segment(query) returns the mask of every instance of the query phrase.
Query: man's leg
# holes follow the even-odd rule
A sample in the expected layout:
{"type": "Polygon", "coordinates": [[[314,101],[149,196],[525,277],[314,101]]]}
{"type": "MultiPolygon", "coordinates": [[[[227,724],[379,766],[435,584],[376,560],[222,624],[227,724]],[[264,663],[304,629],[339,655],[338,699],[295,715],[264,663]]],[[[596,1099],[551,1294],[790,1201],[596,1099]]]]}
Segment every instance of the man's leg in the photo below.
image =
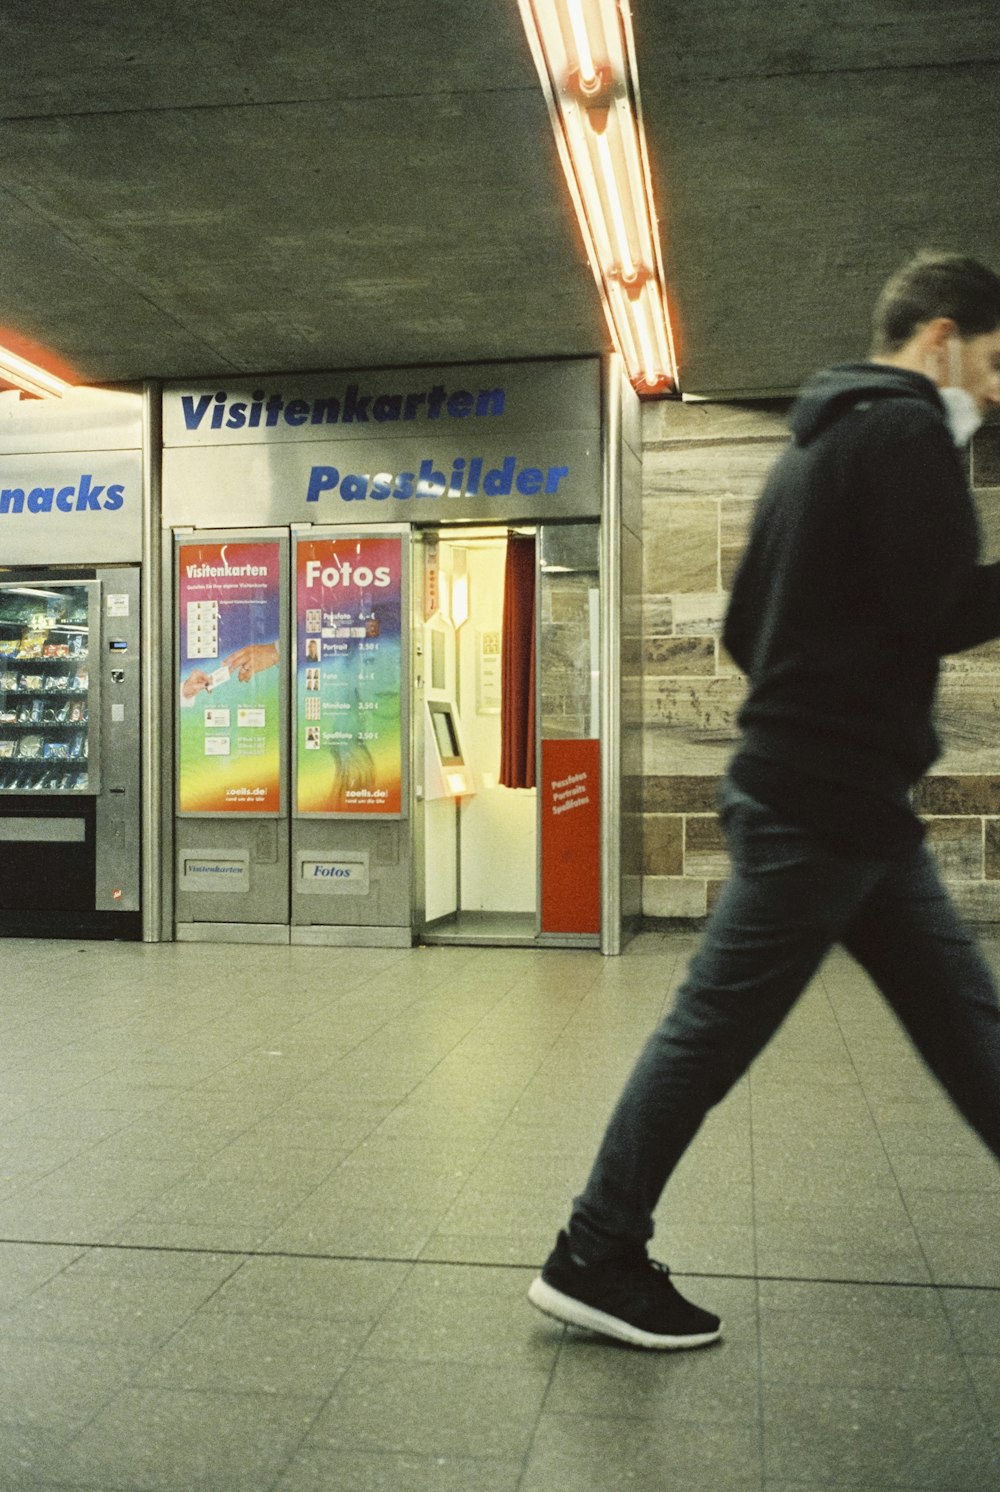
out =
{"type": "Polygon", "coordinates": [[[652,1214],[665,1183],[711,1107],[723,1098],[778,1028],[826,954],[886,872],[886,861],[839,856],[803,829],[774,823],[771,810],[731,791],[726,821],[733,869],[671,1011],[647,1043],[615,1109],[584,1192],[576,1200],[567,1235],[573,1256],[587,1264],[644,1247],[653,1232],[652,1214]]]}
{"type": "Polygon", "coordinates": [[[570,1223],[528,1293],[533,1304],[555,1318],[641,1347],[662,1350],[703,1346],[719,1339],[722,1327],[718,1317],[684,1299],[669,1280],[669,1271],[647,1258],[645,1246],[653,1231],[652,1214],[666,1180],[710,1108],[724,1096],[781,1023],[827,951],[888,869],[885,862],[839,857],[800,828],[775,824],[769,809],[730,789],[725,821],[734,866],[673,1009],[649,1041],[617,1105],[583,1194],[577,1199],[570,1223]]]}
{"type": "Polygon", "coordinates": [[[843,938],[844,945],[876,983],[896,1013],[931,1071],[935,1074],[966,1120],[1000,1159],[1000,1009],[992,976],[978,947],[962,923],[942,885],[930,852],[924,847],[883,879],[843,938]]]}

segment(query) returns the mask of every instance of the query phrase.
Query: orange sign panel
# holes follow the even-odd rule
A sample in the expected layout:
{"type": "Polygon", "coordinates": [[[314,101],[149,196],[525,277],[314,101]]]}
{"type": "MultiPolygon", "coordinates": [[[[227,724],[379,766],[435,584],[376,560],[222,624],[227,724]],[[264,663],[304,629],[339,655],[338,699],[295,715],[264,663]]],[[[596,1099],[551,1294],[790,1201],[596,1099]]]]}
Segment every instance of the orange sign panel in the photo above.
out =
{"type": "Polygon", "coordinates": [[[600,772],[599,741],[591,739],[577,740],[543,740],[541,744],[541,932],[599,934],[601,910],[600,853],[600,772]]]}

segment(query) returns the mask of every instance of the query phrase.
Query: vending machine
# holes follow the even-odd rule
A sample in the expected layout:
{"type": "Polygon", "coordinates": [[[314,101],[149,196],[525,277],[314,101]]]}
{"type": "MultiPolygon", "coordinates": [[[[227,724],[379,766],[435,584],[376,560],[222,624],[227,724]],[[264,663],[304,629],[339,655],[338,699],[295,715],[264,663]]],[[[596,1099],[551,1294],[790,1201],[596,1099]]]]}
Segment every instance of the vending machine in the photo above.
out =
{"type": "Polygon", "coordinates": [[[0,936],[139,936],[140,851],[139,798],[139,582],[137,565],[72,572],[67,567],[0,571],[0,936]]]}

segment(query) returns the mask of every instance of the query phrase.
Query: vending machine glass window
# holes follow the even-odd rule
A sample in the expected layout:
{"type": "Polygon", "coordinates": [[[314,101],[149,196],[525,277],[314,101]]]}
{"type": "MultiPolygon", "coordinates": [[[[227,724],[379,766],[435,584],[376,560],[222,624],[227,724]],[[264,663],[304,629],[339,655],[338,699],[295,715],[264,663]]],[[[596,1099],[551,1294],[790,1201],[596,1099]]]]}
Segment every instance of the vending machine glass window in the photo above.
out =
{"type": "Polygon", "coordinates": [[[96,582],[33,581],[26,584],[0,584],[0,793],[93,793],[97,791],[95,738],[96,710],[91,684],[90,661],[97,622],[96,582]]]}

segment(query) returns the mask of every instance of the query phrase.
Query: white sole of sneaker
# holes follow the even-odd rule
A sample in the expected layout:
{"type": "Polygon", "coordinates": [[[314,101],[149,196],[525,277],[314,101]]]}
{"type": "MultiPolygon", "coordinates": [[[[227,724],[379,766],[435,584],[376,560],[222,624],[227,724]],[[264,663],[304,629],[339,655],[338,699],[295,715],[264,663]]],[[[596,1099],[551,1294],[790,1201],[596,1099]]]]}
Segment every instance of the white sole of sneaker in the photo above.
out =
{"type": "Polygon", "coordinates": [[[538,1276],[529,1287],[528,1298],[535,1307],[556,1320],[625,1342],[631,1345],[652,1350],[683,1350],[708,1345],[721,1338],[722,1324],[713,1332],[682,1336],[659,1335],[647,1332],[625,1321],[602,1312],[558,1291],[538,1276]]]}

